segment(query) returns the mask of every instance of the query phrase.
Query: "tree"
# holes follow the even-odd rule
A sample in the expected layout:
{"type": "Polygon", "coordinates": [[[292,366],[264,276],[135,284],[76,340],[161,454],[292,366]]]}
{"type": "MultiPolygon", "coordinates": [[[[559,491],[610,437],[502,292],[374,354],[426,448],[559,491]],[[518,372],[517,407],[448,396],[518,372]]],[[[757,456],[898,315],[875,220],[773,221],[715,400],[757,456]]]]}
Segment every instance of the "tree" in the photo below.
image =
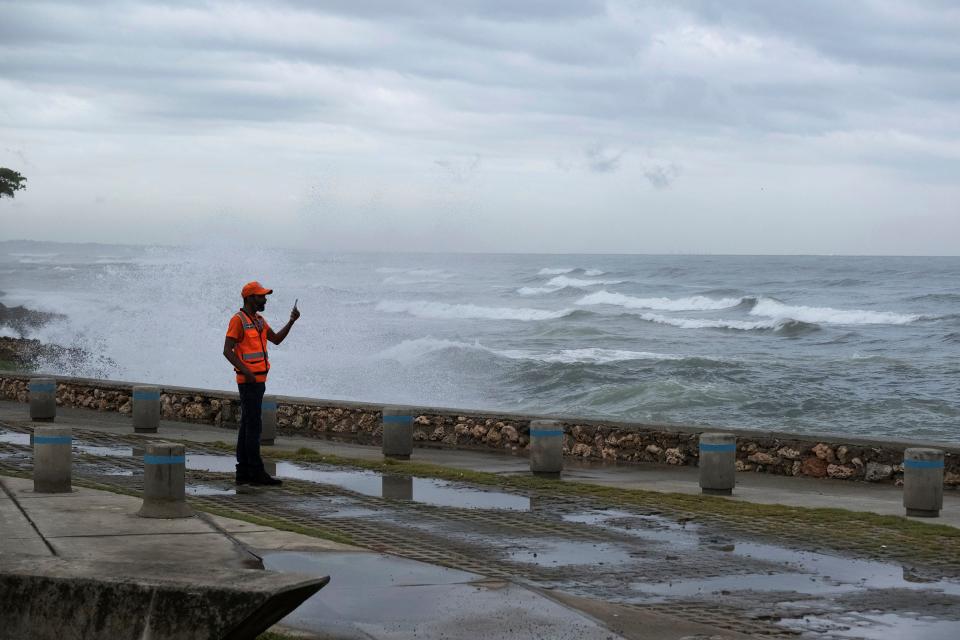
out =
{"type": "Polygon", "coordinates": [[[6,168],[0,167],[0,198],[7,196],[13,198],[15,192],[26,188],[25,182],[28,180],[16,171],[6,168]]]}

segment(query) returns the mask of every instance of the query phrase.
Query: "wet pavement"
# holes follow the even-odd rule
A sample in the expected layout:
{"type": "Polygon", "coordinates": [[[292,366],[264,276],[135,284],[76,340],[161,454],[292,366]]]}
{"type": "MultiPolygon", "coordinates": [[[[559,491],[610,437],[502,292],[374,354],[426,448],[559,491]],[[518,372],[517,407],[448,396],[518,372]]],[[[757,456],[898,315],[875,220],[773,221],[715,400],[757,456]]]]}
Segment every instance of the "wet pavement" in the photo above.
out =
{"type": "Polygon", "coordinates": [[[539,594],[502,580],[490,580],[480,575],[381,554],[353,553],[306,553],[288,552],[264,554],[264,565],[268,570],[304,573],[311,575],[330,575],[336,586],[327,593],[313,597],[284,620],[285,625],[344,640],[378,638],[438,638],[481,637],[487,640],[522,638],[549,638],[559,640],[610,640],[613,636],[605,627],[539,594]]]}
{"type": "MultiPolygon", "coordinates": [[[[194,504],[269,518],[351,537],[360,546],[399,557],[278,554],[265,556],[264,563],[281,570],[310,568],[333,576],[332,586],[284,622],[295,627],[338,632],[333,637],[439,637],[464,624],[476,625],[489,637],[569,637],[561,614],[567,609],[540,594],[555,594],[620,608],[613,614],[593,613],[612,630],[630,612],[669,616],[711,629],[719,637],[891,638],[960,638],[960,561],[900,564],[840,551],[824,553],[813,537],[804,544],[802,534],[782,540],[777,531],[744,532],[721,521],[543,490],[536,493],[496,491],[464,484],[317,464],[278,462],[276,473],[287,480],[283,488],[244,493],[233,491],[233,458],[197,443],[188,447],[188,491],[194,504]],[[556,630],[539,636],[531,635],[534,629],[556,630]]],[[[143,482],[136,437],[75,430],[75,477],[128,490],[138,490],[143,482]]],[[[29,471],[29,440],[25,426],[11,424],[0,430],[0,470],[29,471]]],[[[592,627],[577,616],[568,629],[579,637],[605,637],[602,626],[592,627]]],[[[618,629],[624,637],[646,637],[640,630],[618,629]]]]}

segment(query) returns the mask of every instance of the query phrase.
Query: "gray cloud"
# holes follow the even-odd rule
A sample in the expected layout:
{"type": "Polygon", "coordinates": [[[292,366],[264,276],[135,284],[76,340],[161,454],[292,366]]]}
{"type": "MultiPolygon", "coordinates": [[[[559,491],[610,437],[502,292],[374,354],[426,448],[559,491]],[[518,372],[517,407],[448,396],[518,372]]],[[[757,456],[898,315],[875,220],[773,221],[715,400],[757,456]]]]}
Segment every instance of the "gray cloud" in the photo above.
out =
{"type": "Polygon", "coordinates": [[[587,148],[584,152],[586,159],[586,165],[589,170],[595,173],[608,173],[616,171],[619,167],[620,163],[625,151],[621,149],[615,149],[599,144],[595,144],[587,148]]]}
{"type": "MultiPolygon", "coordinates": [[[[824,202],[836,208],[842,187],[818,174],[824,166],[865,184],[893,188],[936,204],[949,201],[960,164],[960,70],[960,12],[954,2],[873,0],[787,2],[704,0],[689,1],[472,0],[444,3],[400,1],[151,2],[122,1],[37,2],[5,4],[0,29],[0,145],[10,164],[23,160],[9,150],[25,152],[40,171],[60,180],[75,148],[95,194],[109,194],[101,209],[141,201],[139,194],[113,195],[98,179],[150,165],[176,174],[183,149],[192,155],[193,201],[168,203],[170,210],[186,210],[230,199],[228,170],[245,176],[252,166],[272,166],[293,212],[309,194],[304,184],[317,164],[342,166],[342,186],[327,204],[344,212],[368,205],[369,185],[376,184],[384,202],[410,213],[431,207],[436,171],[452,184],[470,182],[483,171],[484,189],[468,196],[478,203],[486,197],[501,210],[559,209],[594,199],[602,185],[606,204],[632,211],[637,184],[688,194],[691,217],[698,202],[712,202],[706,191],[763,168],[770,183],[818,185],[824,202]],[[554,202],[541,194],[564,193],[554,202]]],[[[37,180],[20,207],[43,194],[37,180]]],[[[249,195],[239,206],[266,204],[249,195]]]]}
{"type": "Polygon", "coordinates": [[[680,168],[672,164],[665,165],[651,165],[644,170],[644,175],[653,187],[660,189],[664,189],[670,186],[673,181],[680,175],[680,168]]]}

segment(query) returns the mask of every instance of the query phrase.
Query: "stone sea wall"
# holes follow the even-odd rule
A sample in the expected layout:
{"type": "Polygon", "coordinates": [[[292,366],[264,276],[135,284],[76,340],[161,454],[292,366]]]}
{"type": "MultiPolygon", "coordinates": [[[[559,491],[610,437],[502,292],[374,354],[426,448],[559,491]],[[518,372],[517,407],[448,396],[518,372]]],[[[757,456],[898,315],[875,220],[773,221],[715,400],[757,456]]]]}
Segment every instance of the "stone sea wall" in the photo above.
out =
{"type": "MultiPolygon", "coordinates": [[[[671,425],[652,425],[562,418],[565,455],[573,458],[640,464],[696,465],[698,461],[698,435],[705,431],[737,434],[737,471],[893,483],[902,483],[904,449],[917,443],[847,438],[837,435],[806,435],[671,425]]],[[[411,408],[415,425],[414,440],[421,446],[497,450],[524,453],[529,445],[529,420],[544,417],[426,408],[411,408]]],[[[279,434],[380,444],[381,434],[381,405],[276,396],[279,434]]],[[[239,415],[237,393],[173,387],[162,387],[162,419],[193,422],[235,428],[239,415]]],[[[131,383],[57,377],[57,405],[131,414],[131,383]]],[[[28,402],[28,375],[0,372],[0,399],[28,402]]],[[[934,445],[945,451],[945,487],[960,487],[960,447],[934,445]]]]}

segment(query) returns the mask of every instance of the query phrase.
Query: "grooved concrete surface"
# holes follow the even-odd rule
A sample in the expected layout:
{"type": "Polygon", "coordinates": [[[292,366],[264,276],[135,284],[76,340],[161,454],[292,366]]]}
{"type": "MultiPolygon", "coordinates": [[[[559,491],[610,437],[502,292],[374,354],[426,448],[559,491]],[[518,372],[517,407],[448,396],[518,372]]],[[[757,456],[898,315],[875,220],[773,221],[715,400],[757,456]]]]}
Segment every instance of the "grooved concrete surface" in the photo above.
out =
{"type": "MultiPolygon", "coordinates": [[[[769,520],[705,516],[660,507],[654,497],[642,504],[584,498],[560,491],[518,494],[414,478],[379,476],[370,472],[301,463],[277,465],[285,487],[239,494],[232,491],[231,458],[203,443],[231,439],[231,431],[193,425],[164,424],[160,436],[194,441],[188,448],[188,481],[195,506],[266,518],[304,529],[349,536],[359,547],[470,574],[479,586],[491,580],[528,589],[603,623],[611,632],[627,638],[788,637],[847,638],[953,638],[960,634],[960,554],[946,541],[943,552],[916,555],[910,563],[895,563],[896,549],[875,548],[861,543],[844,546],[842,532],[830,531],[828,521],[818,531],[769,520]]],[[[58,420],[75,428],[75,479],[136,491],[142,484],[142,464],[133,450],[146,439],[130,432],[129,418],[73,410],[58,420]]],[[[771,502],[855,505],[881,512],[900,512],[899,492],[891,487],[767,478],[739,490],[741,500],[755,494],[771,502]]],[[[689,470],[650,470],[583,466],[567,474],[582,482],[691,490],[689,470]]],[[[22,417],[23,405],[14,405],[21,413],[18,420],[10,406],[0,406],[0,474],[29,472],[29,448],[16,438],[30,429],[22,417]]],[[[524,472],[525,460],[508,456],[416,449],[413,457],[430,462],[507,474],[524,472]]],[[[316,441],[281,442],[288,447],[308,446],[322,452],[369,459],[380,458],[377,449],[316,441]]],[[[410,637],[424,626],[393,627],[381,620],[364,627],[380,629],[373,637],[410,637]]],[[[945,519],[955,524],[956,496],[950,495],[945,505],[945,519]]],[[[516,637],[552,637],[530,635],[532,627],[518,628],[516,637]]],[[[335,575],[326,591],[337,588],[335,575]]]]}

